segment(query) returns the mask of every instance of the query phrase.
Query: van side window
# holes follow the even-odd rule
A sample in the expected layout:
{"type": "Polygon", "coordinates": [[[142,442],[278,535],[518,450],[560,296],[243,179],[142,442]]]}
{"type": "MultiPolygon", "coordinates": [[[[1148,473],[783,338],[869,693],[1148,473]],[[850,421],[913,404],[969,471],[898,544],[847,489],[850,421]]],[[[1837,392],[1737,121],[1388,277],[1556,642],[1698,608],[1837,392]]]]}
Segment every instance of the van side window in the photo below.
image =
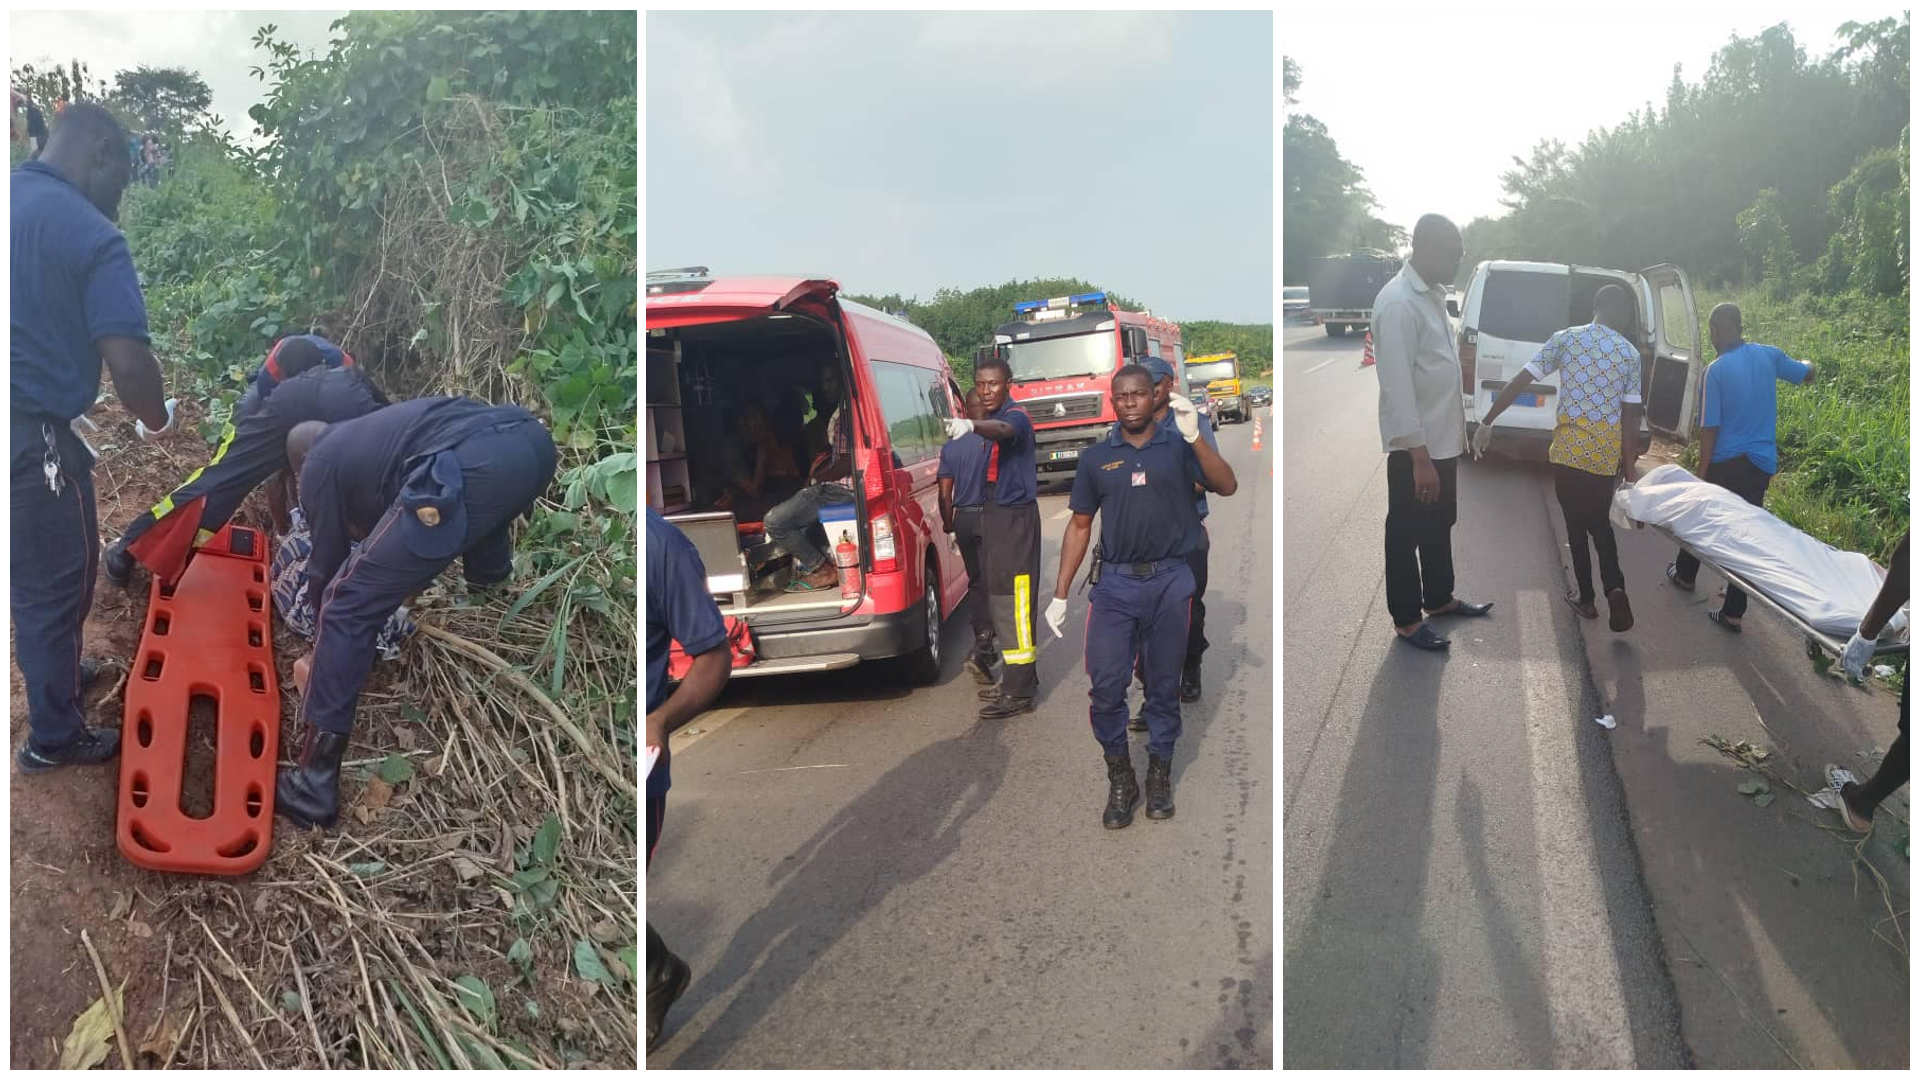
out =
{"type": "Polygon", "coordinates": [[[1663,285],[1660,290],[1662,335],[1670,344],[1672,353],[1680,358],[1691,359],[1694,339],[1697,329],[1688,324],[1686,298],[1683,291],[1677,283],[1663,285]]]}
{"type": "Polygon", "coordinates": [[[893,453],[900,467],[905,467],[937,456],[944,439],[944,432],[931,403],[928,387],[929,375],[925,370],[907,365],[877,360],[869,363],[893,453]]]}

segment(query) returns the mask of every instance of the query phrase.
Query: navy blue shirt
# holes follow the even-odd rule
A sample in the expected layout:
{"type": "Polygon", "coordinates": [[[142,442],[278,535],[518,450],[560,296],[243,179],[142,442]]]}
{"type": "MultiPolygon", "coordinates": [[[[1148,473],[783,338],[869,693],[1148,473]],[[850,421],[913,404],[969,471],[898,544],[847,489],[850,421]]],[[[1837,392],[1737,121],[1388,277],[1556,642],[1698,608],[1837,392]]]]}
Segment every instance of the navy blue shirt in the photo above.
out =
{"type": "MultiPolygon", "coordinates": [[[[646,657],[645,688],[647,714],[660,707],[670,696],[667,674],[672,641],[678,641],[689,656],[697,656],[726,644],[726,626],[707,588],[707,573],[692,542],[649,505],[646,516],[646,560],[645,583],[646,625],[646,657]]],[[[663,797],[670,787],[669,762],[665,752],[646,779],[649,799],[663,797]]]]}
{"type": "Polygon", "coordinates": [[[953,480],[953,503],[956,507],[984,505],[987,466],[993,444],[982,436],[971,433],[945,443],[941,450],[938,471],[938,478],[953,480]]]}
{"type": "Polygon", "coordinates": [[[1005,422],[1014,427],[1014,438],[998,443],[999,451],[994,500],[998,506],[1016,506],[1037,502],[1037,459],[1035,433],[1031,419],[1025,410],[1009,402],[986,419],[1005,422]]]}
{"type": "MultiPolygon", "coordinates": [[[[350,527],[369,533],[398,498],[412,462],[424,455],[448,449],[469,437],[494,427],[538,421],[519,406],[495,406],[459,397],[416,398],[380,408],[352,420],[331,424],[310,449],[299,475],[299,499],[311,531],[313,546],[308,577],[323,590],[344,562],[351,542],[350,527]]],[[[298,376],[281,389],[285,391],[302,382],[298,376]]],[[[271,401],[280,405],[278,393],[271,401]]]]}
{"type": "Polygon", "coordinates": [[[1082,451],[1068,505],[1073,514],[1093,515],[1098,512],[1101,519],[1101,549],[1105,560],[1114,563],[1146,562],[1188,555],[1200,545],[1201,521],[1192,494],[1194,453],[1172,424],[1158,425],[1147,445],[1137,448],[1126,442],[1117,423],[1106,438],[1082,451]]]}
{"type": "MultiPolygon", "coordinates": [[[[1200,421],[1199,430],[1201,437],[1205,439],[1211,447],[1218,451],[1217,437],[1208,418],[1203,416],[1200,421]]],[[[1204,476],[1198,462],[1197,455],[1192,456],[1191,482],[1196,485],[1204,485],[1204,476]]],[[[1210,514],[1205,493],[1196,494],[1196,506],[1199,517],[1204,519],[1210,514]]],[[[1173,427],[1170,409],[1163,426],[1173,427]]],[[[1111,428],[1111,432],[1117,434],[1121,430],[1117,421],[1111,428]]]]}
{"type": "Polygon", "coordinates": [[[125,236],[74,186],[44,162],[30,161],[13,170],[11,181],[11,320],[10,383],[12,412],[70,420],[91,407],[99,393],[101,361],[97,341],[110,336],[149,339],[147,313],[125,236]]]}

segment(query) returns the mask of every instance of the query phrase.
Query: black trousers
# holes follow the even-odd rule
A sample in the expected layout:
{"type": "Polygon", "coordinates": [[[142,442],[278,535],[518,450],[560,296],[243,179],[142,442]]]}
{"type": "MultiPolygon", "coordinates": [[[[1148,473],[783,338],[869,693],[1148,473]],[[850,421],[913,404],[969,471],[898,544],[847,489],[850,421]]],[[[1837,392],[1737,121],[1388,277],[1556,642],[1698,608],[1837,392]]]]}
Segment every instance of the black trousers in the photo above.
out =
{"type": "Polygon", "coordinates": [[[1008,507],[990,501],[983,512],[985,576],[993,626],[1005,665],[1001,686],[1004,694],[1016,698],[1032,698],[1038,693],[1037,664],[1041,546],[1041,527],[1037,501],[1008,507]]]}
{"type": "Polygon", "coordinates": [[[1390,451],[1387,466],[1389,503],[1385,531],[1385,583],[1389,613],[1397,627],[1423,622],[1424,612],[1444,607],[1453,600],[1454,574],[1450,535],[1457,518],[1456,458],[1433,461],[1440,478],[1440,495],[1434,503],[1421,503],[1416,497],[1413,460],[1410,451],[1390,451]]]}
{"type": "Polygon", "coordinates": [[[1200,545],[1186,558],[1194,579],[1194,588],[1191,598],[1188,633],[1185,657],[1185,667],[1190,670],[1197,669],[1208,644],[1205,635],[1205,610],[1204,598],[1208,577],[1208,559],[1210,547],[1210,539],[1203,525],[1200,545]]]}
{"type": "Polygon", "coordinates": [[[992,660],[992,653],[985,643],[993,638],[994,630],[987,592],[987,579],[983,556],[984,539],[983,526],[984,511],[982,507],[954,507],[954,534],[969,579],[968,598],[970,623],[975,641],[976,659],[992,660]]]}
{"type": "MultiPolygon", "coordinates": [[[[1752,505],[1761,506],[1772,476],[1755,465],[1745,455],[1724,462],[1709,464],[1702,478],[1737,494],[1752,505]]],[[[1744,616],[1747,606],[1747,598],[1744,592],[1729,582],[1722,611],[1724,617],[1738,619],[1744,616]]],[[[1700,566],[1699,560],[1683,550],[1676,558],[1677,574],[1682,581],[1695,582],[1700,566]]]]}
{"type": "Polygon", "coordinates": [[[15,648],[28,702],[29,741],[39,750],[59,750],[84,733],[79,672],[84,621],[91,607],[98,559],[97,525],[92,457],[64,420],[17,415],[12,418],[10,434],[11,534],[11,608],[15,648]],[[49,487],[44,470],[48,461],[56,461],[61,481],[58,493],[49,487]]]}
{"type": "Polygon", "coordinates": [[[1556,495],[1563,512],[1579,597],[1585,603],[1595,599],[1589,544],[1598,556],[1602,588],[1607,592],[1624,588],[1624,578],[1619,562],[1615,537],[1608,514],[1617,481],[1615,476],[1604,476],[1556,463],[1554,470],[1556,495]]]}

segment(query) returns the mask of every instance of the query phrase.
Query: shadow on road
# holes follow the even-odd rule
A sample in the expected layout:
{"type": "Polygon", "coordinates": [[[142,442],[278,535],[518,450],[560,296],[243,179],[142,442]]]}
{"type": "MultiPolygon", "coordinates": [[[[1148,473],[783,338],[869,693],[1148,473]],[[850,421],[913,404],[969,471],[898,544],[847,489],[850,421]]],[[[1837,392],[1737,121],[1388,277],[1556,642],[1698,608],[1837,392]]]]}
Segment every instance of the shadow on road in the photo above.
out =
{"type": "Polygon", "coordinates": [[[1336,818],[1321,890],[1297,937],[1289,939],[1284,965],[1283,1059],[1290,1068],[1395,1068],[1422,1066],[1440,976],[1437,954],[1421,933],[1422,896],[1433,833],[1434,762],[1438,756],[1437,706],[1447,661],[1444,656],[1417,653],[1396,645],[1375,673],[1336,806],[1345,808],[1336,818]],[[1392,1040],[1373,1039],[1376,1026],[1354,1024],[1353,1016],[1380,1015],[1384,1009],[1395,1017],[1392,1040]],[[1382,987],[1396,990],[1390,1000],[1378,996],[1382,987]],[[1338,978],[1316,978],[1321,973],[1338,973],[1338,978]]]}
{"type": "Polygon", "coordinates": [[[786,992],[896,888],[916,881],[938,867],[957,850],[963,828],[1001,786],[1010,760],[1003,721],[979,721],[962,734],[928,745],[901,763],[846,806],[769,874],[769,884],[780,890],[734,933],[723,955],[709,971],[700,972],[674,1016],[684,1019],[739,987],[732,1001],[676,1058],[674,1067],[713,1067],[723,1061],[733,1044],[774,1008],[786,992]]]}

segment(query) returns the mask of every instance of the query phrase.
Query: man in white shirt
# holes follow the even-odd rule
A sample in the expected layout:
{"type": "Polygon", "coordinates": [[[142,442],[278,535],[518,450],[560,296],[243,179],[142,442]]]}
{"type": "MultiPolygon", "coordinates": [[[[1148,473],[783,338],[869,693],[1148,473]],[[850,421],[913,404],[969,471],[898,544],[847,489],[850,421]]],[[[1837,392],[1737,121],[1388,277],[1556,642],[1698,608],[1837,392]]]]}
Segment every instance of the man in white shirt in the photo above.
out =
{"type": "Polygon", "coordinates": [[[1389,611],[1401,640],[1420,649],[1439,650],[1450,644],[1425,622],[1429,616],[1487,616],[1493,604],[1464,602],[1455,596],[1450,534],[1457,517],[1455,468],[1466,445],[1460,366],[1445,305],[1445,286],[1456,277],[1465,251],[1458,228],[1445,217],[1431,213],[1418,220],[1413,233],[1411,254],[1400,272],[1382,289],[1374,303],[1372,330],[1380,392],[1380,419],[1383,450],[1389,454],[1385,581],[1389,611]]]}

